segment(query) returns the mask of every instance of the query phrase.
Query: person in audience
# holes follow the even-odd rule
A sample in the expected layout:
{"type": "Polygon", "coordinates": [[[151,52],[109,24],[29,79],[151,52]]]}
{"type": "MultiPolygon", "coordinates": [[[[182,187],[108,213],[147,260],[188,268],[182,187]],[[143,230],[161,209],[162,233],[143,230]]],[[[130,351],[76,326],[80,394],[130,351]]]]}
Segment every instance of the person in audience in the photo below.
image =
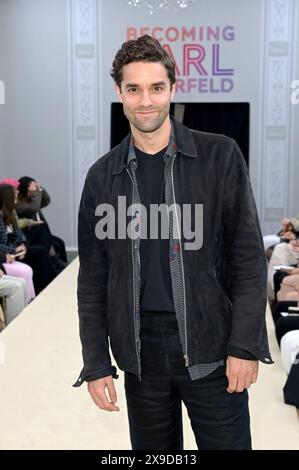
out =
{"type": "MultiPolygon", "coordinates": [[[[4,271],[0,267],[0,297],[5,297],[5,312],[6,326],[21,312],[28,303],[27,294],[27,289],[26,282],[23,278],[19,278],[6,275],[4,271]]],[[[0,260],[1,262],[1,255],[0,260]]]]}
{"type": "MultiPolygon", "coordinates": [[[[19,218],[18,216],[17,220],[18,226],[20,229],[31,228],[37,225],[39,225],[43,223],[43,222],[28,218],[19,218]]],[[[18,189],[20,184],[18,180],[11,178],[6,178],[1,181],[0,180],[0,185],[10,184],[14,189],[16,201],[18,198],[19,193],[19,189],[18,189]]]]}
{"type": "Polygon", "coordinates": [[[26,250],[27,250],[25,237],[18,228],[12,211],[13,211],[15,195],[11,185],[0,185],[0,248],[1,262],[6,274],[25,279],[27,288],[27,302],[31,301],[35,296],[35,292],[33,282],[33,275],[32,268],[28,265],[17,260],[25,259],[26,250]]]}
{"type": "MultiPolygon", "coordinates": [[[[27,241],[30,248],[30,254],[36,251],[37,246],[40,250],[42,246],[48,252],[53,268],[57,276],[65,267],[66,263],[60,260],[54,249],[52,236],[45,221],[32,219],[25,217],[19,218],[16,212],[14,210],[14,215],[17,221],[18,226],[26,236],[27,241]]],[[[16,204],[19,196],[19,181],[10,178],[6,178],[0,182],[0,185],[5,184],[9,184],[14,188],[16,204]]]]}
{"type": "Polygon", "coordinates": [[[283,243],[275,246],[273,253],[268,266],[268,290],[270,305],[274,306],[276,301],[293,300],[299,300],[299,239],[290,241],[288,245],[283,243]]]}
{"type": "Polygon", "coordinates": [[[299,233],[299,211],[297,217],[288,218],[284,218],[281,220],[281,224],[284,226],[283,231],[285,232],[289,230],[289,231],[293,231],[297,233],[299,233]]]}
{"type": "Polygon", "coordinates": [[[272,255],[268,264],[268,290],[270,299],[275,298],[275,292],[277,292],[279,287],[278,282],[280,283],[284,277],[288,274],[286,268],[284,271],[280,270],[276,275],[277,267],[279,266],[292,267],[297,268],[297,253],[296,248],[298,241],[296,240],[292,240],[288,243],[285,242],[277,244],[274,248],[272,255]],[[274,286],[274,280],[276,280],[276,286],[274,286]]]}
{"type": "Polygon", "coordinates": [[[273,319],[275,326],[279,319],[283,317],[283,313],[286,312],[288,312],[288,307],[299,307],[299,302],[295,300],[290,300],[292,301],[280,301],[276,303],[273,309],[272,314],[273,319]]]}
{"type": "MultiPolygon", "coordinates": [[[[275,246],[280,243],[286,242],[287,243],[292,240],[295,240],[298,235],[299,237],[299,218],[294,218],[289,219],[284,217],[280,222],[282,229],[275,235],[267,235],[263,237],[265,252],[266,250],[267,259],[270,260],[275,246]]],[[[298,216],[299,217],[299,213],[298,216]]]]}
{"type": "Polygon", "coordinates": [[[275,327],[275,332],[278,344],[280,347],[281,338],[289,331],[295,330],[299,329],[299,315],[293,314],[295,315],[287,315],[289,307],[299,307],[299,302],[296,300],[291,300],[287,301],[281,301],[277,302],[274,308],[273,307],[272,315],[275,327]]]}
{"type": "Polygon", "coordinates": [[[292,300],[299,301],[299,268],[294,268],[293,270],[287,271],[287,275],[283,277],[280,287],[277,293],[277,301],[285,301],[292,300]]]}
{"type": "Polygon", "coordinates": [[[67,262],[67,257],[64,243],[62,239],[56,236],[52,235],[49,226],[41,209],[49,205],[50,201],[50,197],[46,190],[36,181],[33,178],[25,176],[19,179],[19,191],[18,202],[16,206],[17,215],[21,218],[29,218],[37,223],[33,226],[29,226],[24,229],[27,238],[30,244],[35,244],[40,241],[42,236],[42,244],[47,247],[51,256],[53,256],[53,261],[58,265],[64,267],[67,262]]]}
{"type": "Polygon", "coordinates": [[[286,316],[283,316],[277,320],[275,331],[278,344],[280,345],[281,340],[284,335],[290,331],[297,330],[299,331],[299,315],[290,315],[286,316]]]}
{"type": "Polygon", "coordinates": [[[33,278],[35,290],[37,294],[47,286],[56,276],[57,272],[46,249],[42,246],[28,246],[27,240],[24,234],[18,227],[16,214],[14,210],[16,202],[16,193],[11,185],[0,185],[0,250],[5,254],[10,256],[4,266],[7,274],[18,276],[21,270],[23,274],[26,266],[28,290],[29,288],[31,297],[35,291],[31,285],[30,278],[32,283],[32,271],[30,265],[33,270],[33,278]],[[23,260],[23,264],[18,262],[23,260]],[[27,273],[30,268],[31,273],[27,273]],[[18,259],[18,261],[13,260],[18,259]]]}

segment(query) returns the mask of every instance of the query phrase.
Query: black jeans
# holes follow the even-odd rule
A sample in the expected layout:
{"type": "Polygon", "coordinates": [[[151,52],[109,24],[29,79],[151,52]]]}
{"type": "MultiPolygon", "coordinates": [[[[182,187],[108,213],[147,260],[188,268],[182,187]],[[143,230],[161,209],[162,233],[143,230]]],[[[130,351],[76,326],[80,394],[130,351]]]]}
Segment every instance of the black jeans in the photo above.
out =
{"type": "Polygon", "coordinates": [[[164,312],[148,312],[141,315],[141,351],[142,381],[134,374],[125,372],[125,391],[127,404],[131,444],[133,450],[147,449],[156,450],[183,450],[182,400],[186,407],[196,441],[198,449],[251,449],[250,421],[248,406],[248,395],[247,391],[229,394],[226,390],[228,382],[225,373],[224,365],[206,377],[192,381],[185,366],[183,356],[175,314],[164,312]]]}

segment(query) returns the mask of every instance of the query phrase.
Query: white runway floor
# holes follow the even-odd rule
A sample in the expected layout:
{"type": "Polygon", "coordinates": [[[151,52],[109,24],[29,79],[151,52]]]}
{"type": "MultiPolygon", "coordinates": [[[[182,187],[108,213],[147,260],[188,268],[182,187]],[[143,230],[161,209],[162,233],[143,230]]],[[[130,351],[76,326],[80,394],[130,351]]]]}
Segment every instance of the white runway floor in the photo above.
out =
{"type": "MultiPolygon", "coordinates": [[[[120,377],[115,381],[120,411],[111,413],[102,411],[94,405],[84,384],[79,388],[71,387],[79,374],[82,363],[78,331],[78,321],[76,307],[76,281],[78,261],[74,260],[72,264],[30,305],[0,335],[0,449],[130,449],[129,433],[123,383],[123,372],[118,370],[120,377]]],[[[254,449],[299,449],[299,422],[295,407],[284,405],[282,389],[287,377],[281,366],[278,348],[275,341],[272,320],[268,317],[268,325],[272,356],[275,362],[273,366],[260,364],[260,375],[258,383],[250,390],[250,398],[253,445],[254,449]]],[[[184,419],[185,449],[197,449],[186,411],[184,407],[184,419]]]]}

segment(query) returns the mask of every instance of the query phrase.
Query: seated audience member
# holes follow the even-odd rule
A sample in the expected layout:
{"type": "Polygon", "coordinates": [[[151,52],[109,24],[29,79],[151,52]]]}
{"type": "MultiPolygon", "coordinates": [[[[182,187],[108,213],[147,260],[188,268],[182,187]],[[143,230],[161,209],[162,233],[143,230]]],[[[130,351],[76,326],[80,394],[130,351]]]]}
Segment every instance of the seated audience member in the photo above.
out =
{"type": "Polygon", "coordinates": [[[299,263],[298,265],[299,257],[299,240],[295,240],[290,242],[290,246],[292,250],[293,255],[297,263],[289,267],[285,266],[274,274],[274,286],[276,297],[278,301],[299,300],[299,263]],[[280,280],[280,285],[277,284],[280,280]]]}
{"type": "Polygon", "coordinates": [[[24,308],[27,304],[27,291],[26,282],[24,279],[15,277],[7,276],[1,268],[0,270],[0,297],[5,297],[5,313],[6,325],[8,325],[24,308]]]}
{"type": "Polygon", "coordinates": [[[24,230],[30,244],[36,244],[36,237],[43,237],[43,243],[47,248],[53,257],[53,261],[61,265],[67,262],[67,259],[64,241],[56,236],[52,235],[48,224],[44,215],[41,210],[42,208],[47,206],[50,202],[50,197],[46,190],[42,187],[32,177],[23,177],[19,179],[19,191],[18,202],[16,206],[17,215],[21,218],[27,218],[32,221],[37,222],[24,230]]]}
{"type": "Polygon", "coordinates": [[[299,314],[296,312],[289,312],[289,307],[294,307],[299,308],[299,302],[295,301],[280,301],[276,304],[272,313],[275,326],[276,339],[281,350],[281,357],[282,363],[288,375],[286,383],[283,389],[285,403],[290,404],[299,408],[299,353],[299,314]]]}
{"type": "Polygon", "coordinates": [[[279,319],[284,317],[283,313],[286,312],[288,312],[288,307],[299,307],[299,302],[295,301],[278,301],[273,309],[272,314],[272,315],[275,326],[276,324],[279,319]]]}
{"type": "MultiPolygon", "coordinates": [[[[16,193],[14,189],[11,185],[0,185],[0,250],[6,255],[14,255],[14,257],[10,257],[4,265],[7,274],[18,276],[20,275],[15,271],[24,270],[24,266],[32,272],[30,265],[33,270],[33,276],[34,286],[37,294],[44,289],[55,277],[57,273],[51,260],[51,258],[46,250],[43,246],[28,246],[26,238],[22,231],[18,228],[16,215],[14,209],[16,201],[16,193]],[[16,257],[19,261],[13,261],[16,257]]],[[[28,287],[30,289],[30,279],[26,279],[28,287]]]]}
{"type": "MultiPolygon", "coordinates": [[[[272,255],[274,248],[277,244],[285,242],[288,243],[292,240],[296,239],[297,236],[299,236],[299,219],[293,218],[289,219],[284,217],[280,222],[282,229],[275,235],[267,235],[263,237],[264,245],[265,250],[268,261],[269,261],[272,255]]],[[[298,216],[299,218],[299,213],[298,216]]]]}
{"type": "Polygon", "coordinates": [[[16,261],[15,255],[11,254],[6,254],[0,250],[0,269],[6,277],[5,280],[9,275],[9,278],[14,279],[20,280],[25,289],[25,303],[27,304],[32,301],[35,297],[35,291],[33,283],[33,272],[31,267],[27,264],[16,261]]]}
{"type": "Polygon", "coordinates": [[[291,219],[286,218],[282,219],[282,223],[286,226],[290,224],[291,224],[292,228],[295,232],[299,234],[299,212],[297,216],[298,217],[289,218],[291,219]]]}
{"type": "Polygon", "coordinates": [[[299,330],[299,315],[289,315],[287,316],[283,316],[277,320],[275,331],[278,344],[280,345],[282,337],[287,333],[294,330],[299,330]]]}
{"type": "MultiPolygon", "coordinates": [[[[29,218],[18,218],[17,216],[18,228],[22,229],[29,228],[30,228],[36,225],[40,225],[42,222],[37,221],[29,218]]],[[[19,184],[20,184],[18,180],[10,178],[6,178],[1,181],[0,180],[0,185],[4,185],[7,184],[11,185],[14,189],[17,198],[18,198],[19,190],[18,191],[19,184]]]]}
{"type": "Polygon", "coordinates": [[[275,332],[278,344],[280,347],[280,343],[283,336],[290,331],[299,330],[299,315],[286,315],[289,307],[299,307],[299,301],[279,301],[275,306],[272,313],[273,319],[275,326],[275,332]]]}
{"type": "Polygon", "coordinates": [[[285,403],[294,406],[299,410],[299,352],[297,354],[292,365],[286,382],[283,389],[284,395],[284,399],[285,403]]]}
{"type": "MultiPolygon", "coordinates": [[[[27,242],[30,248],[30,255],[34,254],[36,251],[40,251],[42,247],[47,251],[47,256],[50,260],[52,265],[53,265],[52,270],[57,275],[65,268],[66,264],[65,262],[61,261],[59,257],[54,250],[52,237],[49,231],[49,229],[46,223],[40,220],[36,220],[24,217],[19,218],[15,210],[14,211],[14,216],[17,221],[18,226],[26,236],[27,242]]],[[[0,185],[6,184],[10,184],[13,188],[15,193],[15,204],[17,204],[19,193],[19,181],[10,178],[0,181],[0,185]]],[[[45,264],[45,266],[49,263],[49,259],[45,264]]],[[[47,285],[48,281],[44,284],[47,285]]],[[[45,272],[44,275],[48,275],[45,272]]]]}
{"type": "MultiPolygon", "coordinates": [[[[280,347],[281,353],[281,357],[282,365],[287,374],[289,374],[291,368],[296,359],[296,356],[299,352],[299,329],[288,331],[281,339],[280,347]]],[[[299,381],[298,383],[298,393],[299,391],[299,381]]]]}
{"type": "Polygon", "coordinates": [[[277,293],[277,300],[279,301],[283,301],[292,300],[299,301],[299,268],[296,268],[286,274],[288,275],[284,277],[281,282],[280,288],[277,293]]]}
{"type": "Polygon", "coordinates": [[[271,293],[270,297],[274,297],[274,276],[276,272],[276,266],[284,266],[297,267],[297,251],[296,247],[298,243],[298,240],[293,240],[288,243],[283,242],[275,246],[271,257],[268,266],[268,288],[271,293]]]}

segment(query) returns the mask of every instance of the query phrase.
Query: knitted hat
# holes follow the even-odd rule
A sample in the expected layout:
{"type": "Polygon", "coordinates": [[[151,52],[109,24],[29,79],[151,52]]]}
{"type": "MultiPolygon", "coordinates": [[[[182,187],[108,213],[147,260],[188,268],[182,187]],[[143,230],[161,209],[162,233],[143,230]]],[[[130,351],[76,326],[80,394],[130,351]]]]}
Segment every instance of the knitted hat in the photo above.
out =
{"type": "Polygon", "coordinates": [[[16,188],[18,187],[20,183],[19,182],[18,180],[10,178],[6,178],[1,181],[0,180],[0,185],[5,185],[7,184],[12,186],[16,188]]]}

